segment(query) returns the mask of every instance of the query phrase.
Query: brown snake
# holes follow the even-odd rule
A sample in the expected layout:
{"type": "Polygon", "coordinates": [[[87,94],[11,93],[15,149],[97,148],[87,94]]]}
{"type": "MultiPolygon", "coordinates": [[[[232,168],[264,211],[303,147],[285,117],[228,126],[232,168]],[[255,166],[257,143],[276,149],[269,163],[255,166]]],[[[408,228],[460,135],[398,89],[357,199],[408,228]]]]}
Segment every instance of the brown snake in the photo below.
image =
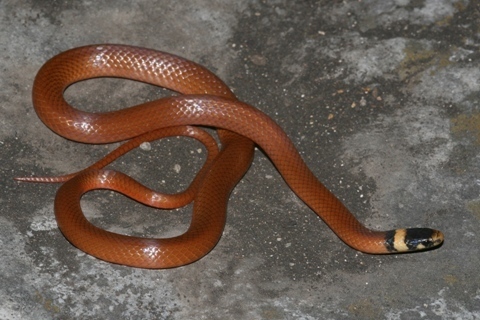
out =
{"type": "Polygon", "coordinates": [[[440,231],[424,228],[398,229],[384,232],[370,230],[363,226],[334,195],[325,188],[307,167],[291,141],[280,127],[264,113],[236,99],[230,90],[220,79],[200,65],[173,55],[153,50],[121,45],[93,45],[74,49],[61,53],[50,60],[38,71],[33,88],[33,104],[38,115],[49,128],[65,138],[86,143],[109,143],[134,138],[98,163],[79,173],[56,178],[17,178],[22,181],[51,182],[67,181],[60,187],[55,200],[55,214],[59,228],[67,239],[78,248],[100,259],[114,263],[143,268],[167,268],[180,266],[196,261],[211,251],[221,237],[226,219],[226,207],[230,193],[251,164],[255,143],[267,154],[292,190],[349,246],[366,253],[379,254],[422,250],[439,246],[443,241],[443,235],[440,231]],[[187,135],[198,139],[208,147],[209,155],[202,169],[184,195],[162,195],[145,187],[122,173],[101,168],[140,143],[169,135],[187,135]],[[94,189],[109,189],[118,191],[142,203],[159,208],[180,207],[193,200],[193,214],[189,229],[181,236],[159,239],[134,237],[112,233],[96,227],[85,218],[80,206],[82,194],[94,189]],[[117,77],[135,80],[167,88],[181,94],[120,110],[104,113],[89,113],[75,109],[65,101],[63,94],[67,87],[75,82],[98,77],[117,77]],[[206,133],[190,125],[216,127],[221,143],[221,151],[217,151],[215,141],[205,137],[206,133]]]}

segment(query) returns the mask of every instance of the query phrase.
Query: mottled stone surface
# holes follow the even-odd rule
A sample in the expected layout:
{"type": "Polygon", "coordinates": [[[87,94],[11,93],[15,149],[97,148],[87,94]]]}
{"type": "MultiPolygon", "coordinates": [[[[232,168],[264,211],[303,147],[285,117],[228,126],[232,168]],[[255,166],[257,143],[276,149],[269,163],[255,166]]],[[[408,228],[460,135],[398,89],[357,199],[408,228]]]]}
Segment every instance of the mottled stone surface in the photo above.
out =
{"type": "MultiPolygon", "coordinates": [[[[1,182],[0,241],[0,319],[444,319],[480,319],[480,14],[477,2],[464,0],[260,1],[207,0],[185,1],[53,1],[1,0],[0,5],[0,113],[1,182]],[[358,253],[345,245],[291,192],[264,154],[258,150],[252,167],[230,197],[226,230],[219,244],[209,255],[192,265],[170,270],[142,270],[104,263],[81,252],[68,243],[57,228],[53,214],[53,200],[58,186],[13,182],[12,176],[58,174],[80,170],[106,153],[113,146],[83,145],[58,137],[40,122],[31,105],[31,88],[36,71],[50,57],[69,48],[94,43],[126,43],[175,53],[207,66],[231,86],[240,99],[266,112],[284,128],[316,175],[368,226],[379,229],[427,226],[443,230],[446,242],[439,250],[409,255],[374,256],[358,253]]],[[[200,145],[188,140],[175,138],[154,143],[151,150],[138,149],[112,165],[153,187],[172,192],[184,188],[204,160],[200,145]]],[[[145,236],[171,236],[186,230],[190,217],[190,207],[172,212],[156,212],[110,192],[92,192],[81,203],[90,220],[110,230],[145,236]]],[[[125,107],[167,94],[154,87],[122,80],[98,79],[74,85],[65,92],[70,102],[84,110],[102,111],[125,107]]]]}

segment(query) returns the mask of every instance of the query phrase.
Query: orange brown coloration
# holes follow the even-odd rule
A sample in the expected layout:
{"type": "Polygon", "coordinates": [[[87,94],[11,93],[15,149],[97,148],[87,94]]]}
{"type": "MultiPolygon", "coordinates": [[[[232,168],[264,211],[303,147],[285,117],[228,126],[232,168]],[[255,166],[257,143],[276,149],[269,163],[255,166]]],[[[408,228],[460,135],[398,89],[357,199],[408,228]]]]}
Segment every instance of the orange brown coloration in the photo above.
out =
{"type": "Polygon", "coordinates": [[[208,153],[208,156],[202,168],[195,177],[187,189],[182,192],[168,195],[156,192],[150,196],[153,198],[159,198],[163,199],[161,208],[166,209],[172,209],[181,207],[192,202],[198,190],[200,183],[209,167],[217,156],[219,152],[217,143],[212,136],[205,131],[199,128],[190,126],[179,126],[175,127],[167,127],[148,132],[133,138],[112,151],[100,160],[81,171],[61,176],[45,177],[28,177],[14,178],[19,181],[42,183],[54,183],[65,182],[84,172],[101,169],[135,148],[139,146],[144,142],[150,142],[158,139],[175,136],[180,136],[189,137],[195,139],[204,145],[208,153]]]}
{"type": "MultiPolygon", "coordinates": [[[[152,50],[127,46],[111,45],[97,45],[73,49],[60,54],[49,61],[41,68],[35,80],[33,91],[33,101],[37,113],[44,123],[55,132],[69,139],[89,143],[108,143],[133,138],[160,128],[193,125],[217,127],[222,147],[212,164],[207,165],[194,198],[192,222],[186,233],[178,237],[165,239],[149,239],[124,236],[102,230],[89,223],[82,213],[79,202],[82,194],[92,189],[105,188],[119,191],[141,202],[152,205],[149,190],[125,175],[109,170],[86,170],[72,178],[60,188],[55,201],[55,213],[60,229],[68,240],[80,249],[101,259],[115,263],[144,268],[166,268],[180,266],[200,259],[216,245],[223,231],[229,194],[251,164],[255,144],[265,151],[292,190],[347,244],[353,248],[368,253],[380,254],[402,251],[397,248],[390,250],[393,241],[388,237],[392,232],[372,231],[363,226],[334,195],[324,187],[307,167],[293,144],[281,128],[270,118],[260,111],[238,100],[224,83],[209,71],[197,64],[172,55],[152,50]],[[64,100],[63,92],[71,84],[81,80],[105,76],[132,79],[167,88],[178,92],[182,95],[161,99],[118,111],[98,114],[84,112],[73,108],[64,100]]],[[[429,229],[423,229],[436,238],[422,241],[424,248],[438,246],[444,239],[440,232],[429,229]]],[[[416,246],[415,250],[424,249],[416,246]]]]}

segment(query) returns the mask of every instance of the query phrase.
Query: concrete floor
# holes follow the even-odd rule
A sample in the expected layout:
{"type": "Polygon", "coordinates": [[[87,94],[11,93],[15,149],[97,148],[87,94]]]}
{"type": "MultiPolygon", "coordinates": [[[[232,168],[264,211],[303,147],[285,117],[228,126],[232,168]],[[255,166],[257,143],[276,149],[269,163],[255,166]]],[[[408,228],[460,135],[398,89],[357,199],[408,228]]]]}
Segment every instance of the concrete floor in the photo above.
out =
{"type": "MultiPolygon", "coordinates": [[[[320,1],[257,0],[135,1],[52,1],[4,0],[0,2],[0,68],[2,183],[0,226],[0,319],[480,319],[480,11],[475,1],[444,0],[320,1]],[[348,248],[290,191],[264,154],[258,150],[252,167],[230,197],[226,229],[220,243],[209,255],[194,264],[171,270],[141,270],[102,262],[79,251],[67,242],[57,228],[53,214],[53,201],[58,185],[15,183],[11,177],[35,174],[60,174],[75,171],[95,161],[113,147],[84,145],[68,141],[54,134],[40,122],[32,108],[31,92],[34,75],[47,59],[68,48],[95,43],[126,43],[175,53],[208,66],[232,87],[240,99],[266,112],[284,128],[316,175],[368,226],[379,229],[426,226],[442,230],[447,238],[441,249],[417,254],[382,256],[365,255],[348,248]]],[[[184,188],[204,159],[196,153],[199,145],[182,138],[154,143],[151,151],[136,150],[113,165],[151,186],[169,191],[184,188]]],[[[169,236],[182,232],[189,223],[190,208],[161,214],[108,192],[92,192],[83,199],[82,206],[94,222],[108,229],[142,235],[169,236]]],[[[77,84],[67,91],[68,101],[85,110],[106,110],[128,106],[166,94],[154,87],[125,81],[104,79],[77,84]]]]}

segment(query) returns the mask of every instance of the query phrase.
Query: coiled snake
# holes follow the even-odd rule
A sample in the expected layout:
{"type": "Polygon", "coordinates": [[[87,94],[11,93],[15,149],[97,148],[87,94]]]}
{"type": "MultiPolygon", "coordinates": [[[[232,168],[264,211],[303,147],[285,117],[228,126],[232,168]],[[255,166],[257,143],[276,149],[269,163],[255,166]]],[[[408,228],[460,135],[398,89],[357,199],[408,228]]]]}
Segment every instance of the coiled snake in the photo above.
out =
{"type": "Polygon", "coordinates": [[[350,247],[367,253],[380,254],[422,250],[439,246],[443,241],[443,233],[425,228],[400,229],[383,232],[370,230],[363,226],[334,195],[325,188],[307,167],[291,141],[280,127],[264,113],[238,100],[222,81],[202,66],[174,55],[152,50],[122,45],[91,45],[66,51],[49,60],[38,72],[33,87],[33,103],[38,116],[51,130],[68,139],[86,143],[108,143],[132,139],[98,163],[78,173],[61,177],[37,177],[17,178],[18,180],[36,182],[65,182],[60,188],[55,199],[55,214],[60,230],[72,244],[85,252],[105,261],[141,268],[167,268],[180,266],[196,261],[208,253],[220,239],[225,223],[227,201],[232,190],[250,166],[255,145],[259,146],[269,157],[292,190],[350,247]],[[163,195],[147,188],[122,173],[103,169],[106,164],[143,142],[170,135],[187,135],[199,140],[207,146],[209,157],[187,191],[179,195],[163,195]],[[132,237],[105,231],[91,224],[84,216],[80,206],[80,200],[83,194],[92,189],[109,189],[118,191],[142,203],[159,208],[172,208],[182,206],[194,200],[191,226],[181,236],[160,239],[132,237]],[[120,110],[104,113],[89,113],[75,109],[64,100],[63,93],[67,87],[76,82],[97,77],[117,77],[135,80],[170,89],[181,94],[120,110]],[[202,130],[193,126],[216,127],[222,147],[219,152],[214,140],[202,130]]]}

